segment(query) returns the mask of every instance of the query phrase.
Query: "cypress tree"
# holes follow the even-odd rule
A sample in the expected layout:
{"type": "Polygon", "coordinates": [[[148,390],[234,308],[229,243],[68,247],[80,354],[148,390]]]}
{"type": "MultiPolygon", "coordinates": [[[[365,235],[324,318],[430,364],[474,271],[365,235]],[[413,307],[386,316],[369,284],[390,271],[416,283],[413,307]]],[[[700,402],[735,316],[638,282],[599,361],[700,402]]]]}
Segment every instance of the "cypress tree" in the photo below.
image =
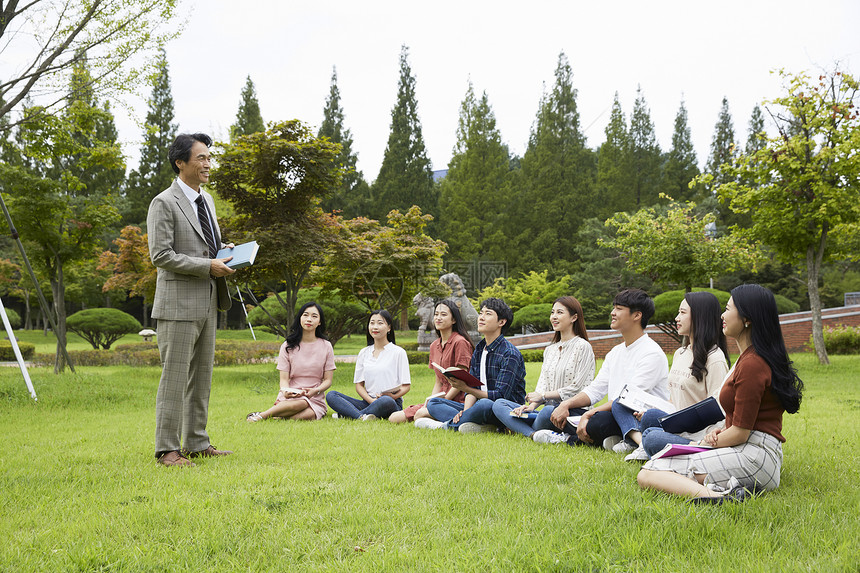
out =
{"type": "Polygon", "coordinates": [[[732,163],[737,153],[732,120],[727,99],[724,96],[712,141],[709,159],[706,165],[705,172],[713,175],[712,188],[731,181],[732,177],[721,168],[723,164],[732,163]]]}
{"type": "Polygon", "coordinates": [[[688,115],[683,101],[682,101],[675,119],[672,141],[672,146],[663,165],[663,181],[662,190],[677,201],[686,201],[693,198],[694,192],[689,187],[690,181],[699,174],[696,155],[691,138],[691,131],[688,125],[688,115]]]}
{"type": "Polygon", "coordinates": [[[522,161],[522,186],[515,228],[523,230],[515,240],[519,248],[514,264],[515,270],[523,271],[555,267],[562,273],[568,268],[577,230],[583,219],[589,216],[594,209],[594,186],[597,166],[594,153],[585,147],[585,137],[581,130],[576,100],[577,90],[573,87],[571,66],[563,51],[559,56],[555,74],[555,83],[549,95],[542,98],[527,150],[522,161]]]}
{"type": "Polygon", "coordinates": [[[656,137],[653,123],[650,117],[650,111],[639,86],[631,119],[630,131],[631,153],[631,161],[633,172],[633,193],[635,202],[634,211],[657,203],[660,190],[660,176],[661,154],[659,146],[656,141],[656,137]]]}
{"type": "Polygon", "coordinates": [[[124,210],[124,224],[140,224],[145,221],[149,204],[156,195],[170,186],[175,177],[167,156],[169,148],[176,136],[177,126],[174,122],[174,107],[170,84],[168,65],[165,52],[162,50],[157,66],[158,70],[153,82],[153,91],[148,103],[149,109],[146,118],[143,147],[141,151],[138,169],[130,172],[126,188],[126,205],[124,210]]]}
{"type": "Polygon", "coordinates": [[[325,211],[341,210],[345,218],[351,218],[361,215],[369,215],[370,188],[364,179],[362,172],[357,169],[357,154],[352,150],[353,140],[350,130],[345,127],[344,115],[340,100],[336,69],[333,68],[331,80],[330,92],[325,104],[323,121],[318,133],[318,137],[326,137],[330,140],[341,145],[341,149],[337,156],[335,162],[345,170],[341,185],[332,195],[324,199],[321,206],[325,211]]]}
{"type": "Polygon", "coordinates": [[[747,139],[745,147],[745,154],[749,156],[766,147],[765,126],[764,116],[759,105],[756,103],[752,111],[749,123],[747,139]]]}
{"type": "Polygon", "coordinates": [[[239,136],[265,131],[265,125],[261,114],[259,105],[256,94],[255,87],[250,77],[251,76],[247,76],[245,85],[241,93],[241,99],[238,111],[237,110],[236,121],[230,128],[230,137],[232,141],[239,136]]]}
{"type": "Polygon", "coordinates": [[[372,187],[373,202],[370,212],[376,219],[384,220],[390,209],[398,209],[402,212],[416,204],[423,212],[437,216],[438,206],[438,199],[432,176],[430,162],[427,156],[417,109],[417,102],[415,90],[416,81],[408,61],[408,49],[405,45],[401,47],[400,60],[400,73],[397,101],[391,112],[391,122],[390,133],[379,174],[372,187]]]}
{"type": "Polygon", "coordinates": [[[509,244],[505,235],[505,220],[509,207],[505,198],[510,164],[509,151],[503,143],[496,125],[496,119],[486,93],[477,101],[470,81],[468,90],[461,104],[457,132],[457,141],[447,174],[440,184],[440,223],[443,239],[448,243],[450,258],[462,260],[505,260],[509,244]]]}
{"type": "Polygon", "coordinates": [[[630,209],[634,205],[631,158],[630,151],[630,140],[625,118],[616,91],[614,98],[609,122],[605,129],[605,140],[598,151],[597,186],[597,217],[604,220],[616,212],[630,209]]]}

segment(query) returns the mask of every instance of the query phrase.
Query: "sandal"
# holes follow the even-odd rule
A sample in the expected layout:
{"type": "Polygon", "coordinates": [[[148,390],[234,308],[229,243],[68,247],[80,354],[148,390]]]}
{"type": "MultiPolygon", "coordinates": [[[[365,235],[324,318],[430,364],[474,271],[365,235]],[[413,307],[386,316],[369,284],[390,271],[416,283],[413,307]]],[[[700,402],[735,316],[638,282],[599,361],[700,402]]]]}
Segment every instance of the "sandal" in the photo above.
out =
{"type": "Polygon", "coordinates": [[[246,421],[251,422],[256,422],[263,421],[264,419],[261,414],[260,412],[252,412],[246,417],[246,421]]]}

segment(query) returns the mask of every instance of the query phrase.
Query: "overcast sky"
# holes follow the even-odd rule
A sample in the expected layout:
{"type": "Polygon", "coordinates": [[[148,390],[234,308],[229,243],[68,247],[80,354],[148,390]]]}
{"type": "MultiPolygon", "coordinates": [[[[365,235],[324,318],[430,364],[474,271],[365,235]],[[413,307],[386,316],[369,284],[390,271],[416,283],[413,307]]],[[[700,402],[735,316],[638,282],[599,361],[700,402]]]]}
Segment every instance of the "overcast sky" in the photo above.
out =
{"type": "MultiPolygon", "coordinates": [[[[425,2],[381,1],[184,0],[183,10],[188,19],[184,32],[167,47],[176,118],[181,131],[204,131],[225,140],[236,115],[245,79],[249,74],[255,84],[264,121],[299,119],[318,129],[333,69],[336,65],[346,125],[352,132],[360,168],[369,182],[377,176],[387,142],[391,110],[396,100],[400,45],[408,45],[427,151],[434,170],[447,168],[454,145],[459,106],[470,77],[478,94],[486,90],[502,137],[513,153],[523,155],[543,88],[551,89],[559,52],[566,52],[572,68],[582,126],[591,148],[601,144],[615,91],[628,120],[639,84],[647,101],[661,149],[668,150],[678,106],[684,99],[700,166],[705,163],[723,95],[728,98],[737,140],[743,145],[753,105],[780,93],[780,83],[771,70],[818,71],[839,62],[844,70],[860,74],[860,2],[849,0],[705,1],[446,1],[425,2]]],[[[117,120],[131,168],[136,167],[140,130],[119,108],[117,120]]],[[[141,118],[147,112],[144,98],[133,104],[141,118]]]]}

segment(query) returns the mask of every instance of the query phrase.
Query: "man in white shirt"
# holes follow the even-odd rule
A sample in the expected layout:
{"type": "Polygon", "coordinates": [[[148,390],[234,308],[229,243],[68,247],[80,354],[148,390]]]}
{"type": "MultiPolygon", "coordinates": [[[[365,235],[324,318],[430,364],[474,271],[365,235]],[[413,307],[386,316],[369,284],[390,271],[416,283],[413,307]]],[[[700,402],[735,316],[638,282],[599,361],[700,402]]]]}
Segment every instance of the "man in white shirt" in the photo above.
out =
{"type": "Polygon", "coordinates": [[[535,433],[533,439],[538,442],[549,443],[566,442],[571,445],[583,443],[610,449],[632,432],[638,432],[638,423],[632,414],[618,419],[613,415],[612,405],[626,385],[668,401],[668,360],[661,347],[644,332],[649,320],[654,314],[654,301],[641,289],[628,289],[618,293],[614,300],[610,327],[621,334],[624,342],[615,347],[608,353],[596,378],[582,392],[563,402],[553,412],[551,420],[560,432],[544,430],[535,433]],[[566,419],[572,415],[581,415],[578,426],[574,427],[566,419]],[[607,402],[595,408],[585,409],[601,401],[604,397],[608,398],[607,402]]]}

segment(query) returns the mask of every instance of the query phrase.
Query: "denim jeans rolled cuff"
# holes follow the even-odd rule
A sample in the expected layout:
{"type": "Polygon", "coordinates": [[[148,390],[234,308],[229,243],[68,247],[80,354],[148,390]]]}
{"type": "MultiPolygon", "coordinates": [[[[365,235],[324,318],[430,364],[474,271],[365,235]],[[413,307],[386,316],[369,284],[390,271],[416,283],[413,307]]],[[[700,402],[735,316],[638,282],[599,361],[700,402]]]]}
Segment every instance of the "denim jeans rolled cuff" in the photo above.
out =
{"type": "Polygon", "coordinates": [[[361,415],[373,415],[377,417],[386,419],[393,413],[402,409],[402,398],[394,399],[389,396],[381,396],[368,405],[361,411],[361,415]]]}
{"type": "Polygon", "coordinates": [[[651,427],[644,430],[642,434],[642,445],[649,457],[649,458],[664,448],[667,444],[689,444],[691,440],[678,435],[667,432],[661,428],[657,427],[651,427]]]}
{"type": "Polygon", "coordinates": [[[532,420],[524,419],[512,416],[511,412],[522,405],[509,400],[499,399],[494,402],[492,408],[493,414],[501,423],[505,427],[516,433],[529,437],[536,431],[534,424],[537,420],[532,420]]]}
{"type": "Polygon", "coordinates": [[[432,418],[437,421],[443,422],[447,422],[453,419],[456,414],[463,411],[464,405],[463,403],[443,398],[432,398],[426,402],[425,407],[432,418]]]}
{"type": "Polygon", "coordinates": [[[616,401],[611,405],[611,412],[620,430],[620,435],[627,440],[630,432],[640,430],[639,422],[634,416],[634,411],[616,401]]]}
{"type": "Polygon", "coordinates": [[[473,406],[468,409],[463,410],[463,413],[457,423],[450,423],[448,428],[456,429],[463,424],[469,422],[481,425],[493,424],[499,427],[504,427],[497,417],[494,415],[493,410],[494,401],[487,398],[481,398],[473,406]]]}
{"type": "Polygon", "coordinates": [[[378,418],[387,418],[396,411],[402,409],[402,399],[395,400],[389,396],[383,396],[371,403],[369,403],[362,399],[353,398],[336,391],[331,391],[327,393],[325,398],[328,405],[330,407],[341,416],[353,419],[357,419],[361,416],[367,414],[372,414],[378,418]]]}
{"type": "Polygon", "coordinates": [[[666,417],[667,413],[659,409],[650,409],[643,413],[642,418],[639,423],[640,431],[644,433],[647,428],[655,427],[660,428],[662,427],[660,421],[661,417],[666,417]]]}

